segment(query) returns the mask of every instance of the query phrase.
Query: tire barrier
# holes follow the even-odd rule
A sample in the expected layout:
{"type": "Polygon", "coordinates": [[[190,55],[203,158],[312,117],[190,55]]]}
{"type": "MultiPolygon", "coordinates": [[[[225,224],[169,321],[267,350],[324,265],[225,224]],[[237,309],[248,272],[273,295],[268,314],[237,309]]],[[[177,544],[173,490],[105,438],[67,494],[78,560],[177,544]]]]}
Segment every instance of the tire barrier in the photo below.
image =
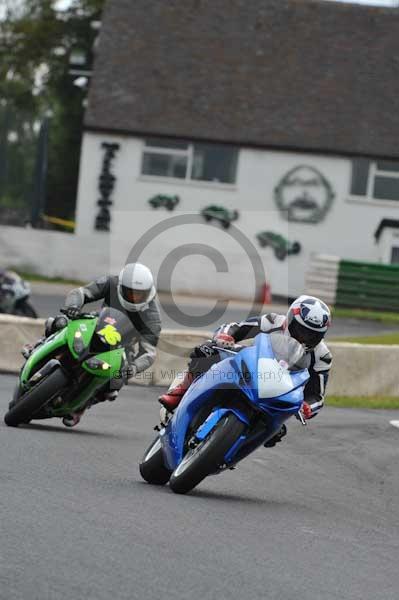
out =
{"type": "Polygon", "coordinates": [[[322,255],[313,255],[310,260],[305,285],[306,293],[322,298],[326,302],[337,307],[344,307],[392,311],[397,312],[399,308],[399,265],[364,263],[366,262],[344,260],[334,256],[322,255]]]}

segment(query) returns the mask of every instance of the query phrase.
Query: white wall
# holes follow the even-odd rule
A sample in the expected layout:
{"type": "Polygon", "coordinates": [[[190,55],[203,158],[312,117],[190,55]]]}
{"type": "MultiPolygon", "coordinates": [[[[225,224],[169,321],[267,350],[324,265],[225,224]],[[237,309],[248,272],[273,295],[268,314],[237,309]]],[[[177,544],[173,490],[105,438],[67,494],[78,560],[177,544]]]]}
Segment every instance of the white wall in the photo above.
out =
{"type": "MultiPolygon", "coordinates": [[[[86,281],[110,271],[118,271],[121,262],[112,263],[112,258],[109,252],[108,243],[104,244],[104,236],[98,233],[94,233],[88,236],[82,236],[52,231],[35,230],[27,228],[0,226],[0,245],[2,252],[0,259],[0,267],[17,267],[22,270],[27,270],[50,277],[56,277],[76,279],[86,281]]],[[[120,259],[128,250],[126,243],[120,242],[118,246],[120,259]]]]}
{"type": "MultiPolygon", "coordinates": [[[[395,203],[370,203],[354,201],[349,195],[351,163],[348,159],[293,153],[244,149],[240,151],[236,186],[230,186],[142,177],[140,173],[142,148],[142,141],[135,138],[86,133],[83,142],[78,200],[76,235],[18,230],[11,236],[0,229],[0,240],[15,258],[7,258],[6,264],[32,263],[44,274],[86,279],[109,270],[116,272],[127,259],[131,247],[154,226],[162,224],[165,229],[167,219],[181,215],[197,215],[206,205],[215,204],[240,211],[240,219],[233,223],[255,247],[272,286],[272,293],[291,296],[302,292],[309,256],[314,252],[361,260],[386,261],[390,254],[384,233],[378,246],[374,241],[374,232],[382,218],[399,218],[399,211],[395,203]],[[274,188],[289,170],[300,165],[316,167],[331,184],[336,194],[331,207],[324,220],[317,224],[287,222],[275,205],[274,188]],[[111,210],[111,233],[95,232],[94,225],[98,207],[98,179],[101,172],[104,151],[101,147],[102,142],[115,142],[121,144],[111,167],[116,179],[111,210]],[[302,252],[281,262],[276,259],[271,248],[260,248],[254,235],[263,230],[270,230],[283,235],[291,241],[300,241],[302,252]],[[160,193],[180,196],[180,204],[173,212],[151,209],[147,200],[160,193]]],[[[240,245],[218,224],[208,224],[172,227],[154,236],[138,258],[149,265],[157,276],[160,265],[170,251],[182,244],[201,243],[222,252],[228,264],[228,273],[217,273],[213,264],[205,257],[186,257],[177,264],[172,277],[172,290],[197,294],[216,294],[223,297],[252,298],[257,289],[250,259],[240,245]]],[[[160,288],[167,285],[162,271],[159,276],[160,288]]]]}

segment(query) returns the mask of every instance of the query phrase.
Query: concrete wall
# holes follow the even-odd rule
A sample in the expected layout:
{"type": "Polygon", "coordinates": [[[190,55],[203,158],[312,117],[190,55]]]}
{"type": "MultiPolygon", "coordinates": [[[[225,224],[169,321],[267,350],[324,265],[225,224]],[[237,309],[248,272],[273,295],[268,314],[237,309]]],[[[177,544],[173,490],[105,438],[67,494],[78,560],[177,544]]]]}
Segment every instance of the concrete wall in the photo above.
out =
{"type": "MultiPolygon", "coordinates": [[[[168,386],[179,372],[186,368],[188,355],[193,347],[208,339],[212,335],[205,332],[200,333],[189,331],[166,330],[162,332],[157,352],[157,358],[152,368],[138,375],[132,382],[146,385],[150,384],[168,386]]],[[[44,328],[44,320],[18,317],[7,315],[0,315],[0,338],[2,342],[2,347],[0,355],[0,372],[17,373],[25,361],[21,354],[21,348],[27,343],[33,343],[43,336],[44,328]]]]}
{"type": "MultiPolygon", "coordinates": [[[[332,395],[351,396],[369,396],[380,395],[397,397],[399,393],[399,383],[396,370],[399,359],[399,346],[367,345],[331,342],[329,346],[333,354],[334,364],[327,392],[332,395]]],[[[152,368],[136,377],[133,382],[140,384],[168,386],[179,372],[185,369],[190,349],[209,337],[205,332],[199,333],[190,331],[164,330],[162,333],[156,360],[152,368]]],[[[0,338],[2,342],[2,349],[0,355],[0,371],[17,373],[24,362],[19,350],[26,342],[34,342],[42,335],[44,321],[4,315],[0,315],[0,338]]]]}
{"type": "MultiPolygon", "coordinates": [[[[310,255],[314,253],[330,254],[345,258],[373,261],[386,261],[390,254],[384,241],[382,247],[375,244],[373,234],[383,217],[399,218],[399,204],[391,201],[372,201],[350,196],[351,161],[347,159],[289,152],[266,151],[244,148],[240,149],[236,184],[232,186],[210,183],[144,176],[140,175],[143,146],[143,141],[138,138],[85,133],[83,146],[77,216],[77,236],[89,236],[93,233],[98,199],[98,178],[100,174],[104,151],[101,147],[102,142],[118,143],[121,147],[116,153],[112,168],[116,179],[111,210],[111,234],[104,234],[104,239],[109,238],[112,253],[115,239],[128,240],[131,245],[153,226],[161,224],[166,219],[179,214],[197,214],[208,204],[217,204],[240,211],[240,218],[234,224],[256,248],[273,290],[276,294],[292,296],[303,292],[305,275],[310,255]],[[288,222],[277,208],[273,189],[290,170],[301,165],[316,168],[328,181],[335,195],[330,209],[323,220],[317,224],[288,222]],[[259,248],[255,235],[262,230],[271,230],[301,244],[302,252],[283,261],[277,260],[271,248],[259,248]],[[158,194],[178,195],[181,203],[174,212],[149,207],[148,200],[158,194]]],[[[180,231],[177,225],[151,240],[141,258],[157,273],[161,258],[178,244],[202,242],[221,251],[227,259],[229,272],[218,274],[208,260],[193,257],[182,260],[176,269],[174,287],[176,291],[196,293],[217,293],[221,290],[235,297],[249,298],[255,286],[250,260],[244,250],[218,225],[204,225],[196,231],[193,227],[180,231]]]]}

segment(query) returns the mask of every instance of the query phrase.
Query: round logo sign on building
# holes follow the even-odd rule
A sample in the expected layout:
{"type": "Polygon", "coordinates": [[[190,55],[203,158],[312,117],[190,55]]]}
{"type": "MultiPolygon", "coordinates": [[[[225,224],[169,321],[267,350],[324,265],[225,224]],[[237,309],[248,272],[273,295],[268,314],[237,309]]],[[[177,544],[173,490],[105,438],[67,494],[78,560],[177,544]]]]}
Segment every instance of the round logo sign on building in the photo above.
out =
{"type": "Polygon", "coordinates": [[[283,177],[274,190],[274,195],[276,203],[284,218],[290,221],[308,223],[318,223],[323,220],[331,206],[335,193],[329,181],[316,168],[309,166],[302,165],[292,169],[283,177]]]}

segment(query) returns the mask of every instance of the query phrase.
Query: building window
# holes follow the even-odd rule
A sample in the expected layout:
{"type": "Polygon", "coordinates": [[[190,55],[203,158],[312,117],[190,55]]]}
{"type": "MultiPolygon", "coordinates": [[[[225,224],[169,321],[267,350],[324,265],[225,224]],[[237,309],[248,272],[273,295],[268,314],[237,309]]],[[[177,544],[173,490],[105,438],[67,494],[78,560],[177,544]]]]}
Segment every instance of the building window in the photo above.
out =
{"type": "Polygon", "coordinates": [[[399,201],[399,162],[387,161],[372,161],[365,159],[354,159],[352,163],[351,195],[356,196],[360,196],[370,200],[386,200],[399,201]]]}
{"type": "Polygon", "coordinates": [[[235,184],[236,177],[238,149],[227,145],[216,144],[196,143],[153,138],[145,140],[144,144],[141,175],[162,177],[227,184],[235,184]]]}

